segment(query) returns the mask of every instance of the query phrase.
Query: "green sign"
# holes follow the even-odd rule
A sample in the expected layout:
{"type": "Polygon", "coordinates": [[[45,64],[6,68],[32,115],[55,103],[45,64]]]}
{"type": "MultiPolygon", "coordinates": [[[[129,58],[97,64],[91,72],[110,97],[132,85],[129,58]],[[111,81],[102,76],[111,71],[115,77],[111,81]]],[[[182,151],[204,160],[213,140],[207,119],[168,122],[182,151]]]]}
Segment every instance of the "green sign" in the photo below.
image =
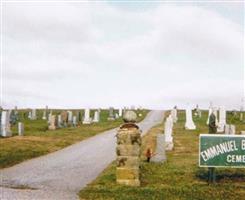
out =
{"type": "Polygon", "coordinates": [[[199,140],[199,166],[202,167],[245,167],[245,135],[235,135],[213,134],[201,134],[199,140]]]}

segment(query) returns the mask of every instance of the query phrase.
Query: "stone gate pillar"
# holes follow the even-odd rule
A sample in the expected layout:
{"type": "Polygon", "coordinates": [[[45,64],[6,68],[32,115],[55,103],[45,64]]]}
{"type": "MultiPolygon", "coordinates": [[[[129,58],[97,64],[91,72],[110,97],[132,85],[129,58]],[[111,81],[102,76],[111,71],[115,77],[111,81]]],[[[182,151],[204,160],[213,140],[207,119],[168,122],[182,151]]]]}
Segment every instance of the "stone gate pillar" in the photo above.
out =
{"type": "Polygon", "coordinates": [[[140,161],[140,157],[141,137],[139,127],[135,124],[137,116],[133,111],[127,111],[124,115],[124,122],[125,122],[120,128],[117,133],[117,146],[116,150],[117,156],[117,166],[116,173],[117,183],[125,185],[136,186],[140,186],[140,171],[139,167],[140,161]]]}

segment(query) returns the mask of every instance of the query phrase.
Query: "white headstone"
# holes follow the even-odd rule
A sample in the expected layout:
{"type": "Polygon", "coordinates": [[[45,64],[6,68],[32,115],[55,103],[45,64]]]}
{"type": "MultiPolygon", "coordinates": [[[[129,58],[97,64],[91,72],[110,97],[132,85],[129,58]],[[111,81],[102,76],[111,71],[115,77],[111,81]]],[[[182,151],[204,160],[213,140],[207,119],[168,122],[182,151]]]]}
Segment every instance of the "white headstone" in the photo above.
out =
{"type": "Polygon", "coordinates": [[[209,123],[209,118],[213,111],[213,109],[211,108],[209,108],[208,117],[206,124],[208,125],[209,123]]]}
{"type": "Polygon", "coordinates": [[[73,115],[72,111],[67,111],[68,113],[68,124],[72,124],[73,120],[73,115]]]}
{"type": "Polygon", "coordinates": [[[22,122],[18,122],[18,134],[19,136],[23,136],[24,134],[24,124],[22,122]]]}
{"type": "Polygon", "coordinates": [[[31,114],[31,120],[36,120],[37,118],[36,113],[36,109],[32,109],[31,114]]]}
{"type": "Polygon", "coordinates": [[[91,122],[90,113],[90,109],[86,108],[85,110],[83,124],[90,124],[91,122]]]}
{"type": "Polygon", "coordinates": [[[221,107],[219,110],[219,119],[217,132],[224,132],[224,128],[226,123],[226,111],[224,107],[221,107]]]}
{"type": "Polygon", "coordinates": [[[6,137],[11,137],[12,135],[12,133],[10,127],[10,115],[9,111],[2,111],[1,120],[1,136],[6,137]]]}
{"type": "Polygon", "coordinates": [[[224,127],[225,134],[228,135],[235,135],[235,131],[236,133],[235,129],[235,125],[230,124],[226,124],[224,127]]]}
{"type": "Polygon", "coordinates": [[[75,116],[73,116],[72,121],[73,126],[76,127],[77,125],[77,117],[75,116]]]}
{"type": "Polygon", "coordinates": [[[56,130],[56,117],[57,116],[53,115],[51,117],[49,128],[49,130],[56,130]]]}
{"type": "Polygon", "coordinates": [[[165,142],[165,149],[168,150],[172,150],[173,148],[173,136],[172,138],[173,120],[171,115],[166,119],[165,124],[164,130],[165,142]]]}
{"type": "Polygon", "coordinates": [[[189,106],[186,110],[186,118],[185,129],[190,130],[195,130],[196,128],[196,127],[193,121],[192,116],[192,111],[190,107],[189,106]]]}
{"type": "Polygon", "coordinates": [[[119,110],[119,117],[122,117],[123,113],[123,111],[121,107],[119,110]]]}
{"type": "Polygon", "coordinates": [[[28,119],[32,119],[32,112],[30,110],[28,113],[28,119]]]}
{"type": "Polygon", "coordinates": [[[100,120],[99,111],[95,111],[94,114],[93,122],[99,122],[100,120]]]}
{"type": "Polygon", "coordinates": [[[46,110],[44,110],[43,113],[42,119],[45,120],[47,119],[46,114],[46,110]]]}
{"type": "Polygon", "coordinates": [[[177,108],[176,110],[175,108],[171,110],[171,115],[173,119],[173,122],[176,123],[178,119],[177,116],[177,108]]]}
{"type": "Polygon", "coordinates": [[[230,125],[230,135],[235,135],[236,131],[235,129],[235,125],[230,125]]]}
{"type": "Polygon", "coordinates": [[[62,128],[62,119],[61,115],[58,115],[57,124],[58,128],[62,128]]]}
{"type": "Polygon", "coordinates": [[[50,126],[51,123],[52,113],[51,111],[48,115],[48,123],[50,126]]]}

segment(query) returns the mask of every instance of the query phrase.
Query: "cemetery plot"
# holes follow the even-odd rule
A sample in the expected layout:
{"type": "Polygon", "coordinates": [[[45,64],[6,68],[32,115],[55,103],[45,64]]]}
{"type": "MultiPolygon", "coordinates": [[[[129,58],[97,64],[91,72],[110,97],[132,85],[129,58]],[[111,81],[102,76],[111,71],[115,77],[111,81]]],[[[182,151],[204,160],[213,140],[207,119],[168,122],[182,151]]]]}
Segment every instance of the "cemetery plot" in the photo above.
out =
{"type": "MultiPolygon", "coordinates": [[[[38,110],[33,113],[37,116],[33,120],[32,117],[28,118],[29,113],[32,113],[25,110],[18,110],[19,115],[19,119],[24,125],[24,127],[23,136],[18,136],[18,121],[11,128],[12,133],[13,137],[4,138],[0,137],[0,168],[8,167],[26,160],[53,152],[80,141],[93,136],[102,132],[119,126],[122,122],[122,117],[118,118],[113,121],[108,121],[109,111],[107,110],[101,110],[99,122],[95,122],[90,124],[82,124],[81,120],[74,128],[74,125],[70,125],[66,127],[58,128],[55,130],[48,130],[48,113],[43,110],[38,110]]],[[[142,110],[137,112],[138,114],[142,114],[142,116],[138,117],[138,121],[142,121],[148,112],[147,110],[142,110]]],[[[51,114],[58,116],[62,111],[60,110],[53,110],[51,114]]],[[[98,110],[91,110],[90,113],[91,118],[94,117],[94,113],[98,110]]],[[[74,113],[76,113],[76,110],[70,110],[74,113]]],[[[84,113],[82,111],[82,116],[84,113]]],[[[98,120],[97,115],[96,120],[98,120]]]]}
{"type": "MultiPolygon", "coordinates": [[[[186,200],[192,199],[203,200],[223,199],[230,200],[237,199],[244,200],[245,190],[244,184],[245,180],[245,173],[244,169],[219,168],[216,170],[217,184],[211,186],[207,184],[208,176],[208,170],[205,168],[200,168],[198,164],[199,152],[199,134],[204,133],[208,131],[207,121],[208,115],[208,111],[202,111],[201,117],[197,116],[193,116],[193,120],[196,126],[196,130],[189,130],[185,129],[185,111],[178,111],[178,121],[174,124],[173,131],[173,135],[174,149],[171,151],[166,151],[167,160],[163,163],[147,163],[145,153],[149,146],[154,151],[156,144],[156,138],[159,133],[163,133],[164,129],[164,123],[151,129],[142,139],[141,180],[141,187],[133,187],[123,186],[116,184],[116,162],[112,163],[96,180],[79,192],[80,199],[121,199],[125,200],[130,199],[154,199],[163,200],[161,199],[186,200]]],[[[236,134],[245,129],[245,124],[239,120],[239,115],[235,116],[231,113],[227,111],[227,123],[236,125],[236,134]]],[[[168,114],[165,115],[167,118],[168,114]]]]}

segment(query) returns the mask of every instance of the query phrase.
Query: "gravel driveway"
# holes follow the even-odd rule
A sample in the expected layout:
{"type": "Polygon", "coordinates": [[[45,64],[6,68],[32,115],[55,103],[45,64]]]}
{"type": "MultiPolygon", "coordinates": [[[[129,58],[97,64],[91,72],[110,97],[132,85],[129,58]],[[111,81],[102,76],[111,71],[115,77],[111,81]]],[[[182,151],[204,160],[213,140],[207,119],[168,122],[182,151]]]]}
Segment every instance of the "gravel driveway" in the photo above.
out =
{"type": "MultiPolygon", "coordinates": [[[[29,160],[9,168],[0,170],[0,199],[7,199],[12,200],[16,199],[21,200],[27,199],[44,200],[48,199],[59,200],[78,199],[77,193],[84,187],[98,176],[116,157],[115,151],[116,141],[115,135],[117,129],[113,129],[100,134],[50,154],[29,160]]],[[[151,111],[142,122],[138,124],[144,135],[152,126],[153,126],[159,123],[163,120],[163,111],[151,111]]]]}

